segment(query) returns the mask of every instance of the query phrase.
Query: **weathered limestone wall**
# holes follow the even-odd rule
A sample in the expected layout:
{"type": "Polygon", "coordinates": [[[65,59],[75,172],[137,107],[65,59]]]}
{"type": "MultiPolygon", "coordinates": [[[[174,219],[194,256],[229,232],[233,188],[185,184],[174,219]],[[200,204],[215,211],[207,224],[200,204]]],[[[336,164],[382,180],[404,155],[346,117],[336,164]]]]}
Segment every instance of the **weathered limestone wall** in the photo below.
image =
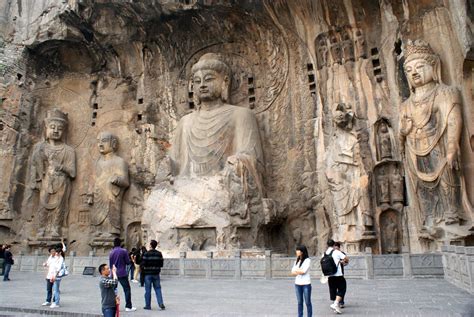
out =
{"type": "MultiPolygon", "coordinates": [[[[263,178],[266,205],[255,212],[266,218],[251,246],[243,238],[245,229],[236,229],[240,248],[272,249],[276,252],[291,253],[296,244],[306,244],[312,254],[322,251],[329,236],[341,241],[349,253],[362,253],[369,246],[375,254],[408,252],[415,253],[439,250],[442,244],[473,245],[472,230],[474,191],[474,140],[472,24],[472,7],[463,1],[328,1],[157,1],[34,1],[4,1],[0,3],[1,142],[0,147],[0,241],[15,242],[14,249],[32,253],[60,240],[58,236],[38,236],[44,224],[38,223],[40,192],[31,188],[34,145],[45,140],[45,119],[49,110],[57,108],[68,114],[68,124],[63,140],[75,150],[77,175],[71,182],[69,205],[61,233],[78,255],[86,255],[94,247],[98,253],[108,250],[110,239],[92,241],[91,213],[96,209],[89,197],[95,182],[96,161],[101,157],[97,144],[98,132],[109,131],[118,137],[116,155],[128,163],[130,185],[123,189],[120,214],[121,236],[128,248],[155,237],[141,227],[144,207],[160,173],[160,163],[168,154],[177,124],[184,115],[198,109],[190,80],[191,66],[205,53],[220,53],[232,70],[231,104],[251,109],[257,118],[265,161],[263,178]],[[432,223],[424,223],[431,208],[420,207],[420,194],[409,180],[409,171],[399,138],[402,103],[412,96],[403,66],[407,57],[405,46],[409,40],[425,40],[440,58],[442,83],[461,93],[462,130],[459,145],[462,194],[446,194],[439,199],[456,198],[460,205],[456,221],[450,225],[443,215],[432,223]]],[[[188,244],[187,250],[207,250],[207,229],[191,237],[202,242],[188,244]]],[[[46,166],[53,166],[54,158],[44,159],[46,166]]]]}

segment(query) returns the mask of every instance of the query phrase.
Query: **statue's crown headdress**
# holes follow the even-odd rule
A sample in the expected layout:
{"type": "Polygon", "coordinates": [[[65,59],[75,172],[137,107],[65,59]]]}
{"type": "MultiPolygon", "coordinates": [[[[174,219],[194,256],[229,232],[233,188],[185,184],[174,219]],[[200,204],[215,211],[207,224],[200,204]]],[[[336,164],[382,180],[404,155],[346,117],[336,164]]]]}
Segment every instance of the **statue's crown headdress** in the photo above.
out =
{"type": "Polygon", "coordinates": [[[63,112],[60,110],[56,108],[53,109],[48,111],[47,114],[46,119],[47,121],[54,120],[62,121],[66,123],[68,122],[68,114],[63,112]]]}
{"type": "Polygon", "coordinates": [[[426,55],[436,55],[428,43],[422,40],[408,40],[404,47],[404,55],[407,60],[409,59],[411,55],[417,54],[426,55]]]}

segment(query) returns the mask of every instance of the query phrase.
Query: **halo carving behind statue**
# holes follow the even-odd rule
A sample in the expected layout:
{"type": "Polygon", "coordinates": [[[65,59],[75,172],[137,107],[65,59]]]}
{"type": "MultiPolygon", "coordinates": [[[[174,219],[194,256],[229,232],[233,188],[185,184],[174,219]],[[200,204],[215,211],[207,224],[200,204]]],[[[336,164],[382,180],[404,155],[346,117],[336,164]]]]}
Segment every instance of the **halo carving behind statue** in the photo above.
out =
{"type": "MultiPolygon", "coordinates": [[[[235,105],[249,108],[254,110],[257,114],[265,111],[271,107],[281,92],[286,82],[288,74],[288,53],[286,44],[282,39],[275,36],[272,32],[268,31],[267,40],[263,43],[257,44],[261,47],[255,47],[255,43],[216,43],[201,49],[191,54],[179,74],[179,82],[177,95],[182,104],[185,99],[188,106],[194,102],[193,97],[193,90],[191,76],[191,68],[199,59],[203,55],[207,53],[219,53],[232,70],[232,81],[230,103],[235,105]]],[[[185,108],[186,104],[181,106],[185,108]]]]}

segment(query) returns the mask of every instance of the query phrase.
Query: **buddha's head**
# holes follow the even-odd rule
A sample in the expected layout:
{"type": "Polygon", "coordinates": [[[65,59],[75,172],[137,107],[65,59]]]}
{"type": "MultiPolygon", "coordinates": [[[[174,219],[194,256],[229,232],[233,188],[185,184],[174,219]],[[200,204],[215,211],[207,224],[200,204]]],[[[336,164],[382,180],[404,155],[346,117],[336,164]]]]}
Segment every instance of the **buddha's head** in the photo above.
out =
{"type": "Polygon", "coordinates": [[[220,98],[223,102],[228,102],[230,93],[231,73],[229,66],[225,63],[220,55],[213,53],[207,53],[202,56],[197,63],[192,66],[192,76],[193,88],[198,104],[199,104],[203,101],[212,101],[220,98]]]}
{"type": "Polygon", "coordinates": [[[429,44],[421,40],[411,41],[409,39],[404,48],[405,61],[404,64],[404,70],[410,86],[411,90],[418,88],[432,82],[441,83],[440,66],[440,60],[438,55],[434,53],[429,44]]]}
{"type": "Polygon", "coordinates": [[[104,155],[116,151],[118,147],[118,138],[110,132],[105,131],[100,133],[99,134],[97,138],[99,151],[99,152],[104,155]]]}
{"type": "Polygon", "coordinates": [[[348,130],[352,129],[354,114],[352,110],[352,105],[343,103],[339,103],[334,105],[333,112],[333,120],[337,127],[341,128],[342,129],[348,130]]]}
{"type": "Polygon", "coordinates": [[[50,111],[49,110],[45,119],[45,129],[46,139],[48,140],[61,141],[65,135],[68,123],[68,118],[67,114],[56,108],[50,111]]]}

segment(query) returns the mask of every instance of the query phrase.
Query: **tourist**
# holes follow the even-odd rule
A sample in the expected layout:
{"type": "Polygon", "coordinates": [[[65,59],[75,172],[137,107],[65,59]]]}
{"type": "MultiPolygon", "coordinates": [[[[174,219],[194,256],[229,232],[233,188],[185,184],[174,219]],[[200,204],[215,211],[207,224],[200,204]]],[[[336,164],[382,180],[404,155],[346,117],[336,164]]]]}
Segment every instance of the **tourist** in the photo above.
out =
{"type": "Polygon", "coordinates": [[[129,253],[129,257],[130,263],[131,264],[127,265],[127,272],[129,272],[129,278],[133,283],[134,281],[134,275],[135,269],[134,260],[133,258],[135,253],[137,249],[133,247],[129,253]]]}
{"type": "Polygon", "coordinates": [[[330,299],[335,302],[329,306],[337,313],[341,314],[340,304],[344,297],[346,292],[346,281],[343,276],[342,269],[342,263],[347,262],[346,255],[340,251],[334,248],[336,242],[330,238],[327,242],[328,249],[325,252],[326,255],[331,255],[337,268],[336,272],[328,277],[328,282],[330,295],[330,299]]]}
{"type": "Polygon", "coordinates": [[[104,317],[115,317],[117,310],[117,304],[119,301],[118,297],[116,294],[116,288],[118,284],[117,272],[117,268],[113,265],[112,272],[112,278],[110,278],[110,267],[106,264],[101,264],[98,269],[99,273],[101,276],[99,286],[101,293],[101,300],[102,312],[104,317]]]}
{"type": "Polygon", "coordinates": [[[13,256],[10,250],[11,246],[10,245],[6,245],[4,249],[4,276],[3,281],[10,281],[9,274],[11,267],[14,263],[13,256]]]}
{"type": "Polygon", "coordinates": [[[117,272],[118,281],[119,281],[123,289],[125,297],[126,304],[125,305],[125,311],[130,312],[136,311],[136,308],[132,306],[131,293],[131,289],[126,268],[127,264],[130,264],[129,256],[127,250],[121,247],[121,241],[118,237],[114,239],[114,247],[109,255],[109,267],[113,267],[115,265],[117,272]]]}
{"type": "Polygon", "coordinates": [[[151,286],[153,285],[155,292],[158,304],[161,310],[165,310],[161,289],[160,280],[160,273],[163,266],[163,257],[160,251],[156,250],[157,244],[158,244],[156,240],[151,240],[150,245],[151,249],[144,254],[141,263],[145,280],[145,305],[144,310],[151,310],[151,286]]]}
{"type": "Polygon", "coordinates": [[[57,259],[55,258],[56,254],[56,251],[54,247],[50,247],[48,250],[49,254],[50,254],[46,262],[44,262],[42,266],[47,267],[46,284],[46,288],[47,292],[46,301],[41,305],[43,306],[47,306],[51,305],[53,283],[51,281],[52,274],[54,274],[53,269],[53,262],[57,259]]]}
{"type": "Polygon", "coordinates": [[[133,264],[132,264],[134,267],[134,273],[133,277],[132,282],[137,283],[138,283],[141,276],[142,276],[140,266],[142,256],[140,251],[139,249],[135,249],[135,250],[132,254],[133,264]]]}
{"type": "Polygon", "coordinates": [[[5,270],[5,266],[4,257],[5,250],[4,250],[6,245],[2,244],[0,244],[0,257],[2,265],[2,274],[0,275],[3,275],[5,270]]]}
{"type": "Polygon", "coordinates": [[[295,285],[296,295],[298,303],[298,317],[303,317],[303,301],[305,302],[307,310],[307,316],[310,317],[312,316],[312,312],[311,293],[312,289],[310,277],[310,267],[311,261],[309,257],[307,249],[305,246],[301,245],[296,248],[296,254],[297,258],[293,266],[291,271],[291,275],[295,276],[295,285]]]}
{"type": "Polygon", "coordinates": [[[51,272],[50,276],[49,274],[50,281],[52,284],[53,301],[50,308],[55,308],[60,307],[60,285],[62,278],[63,274],[61,273],[64,269],[65,264],[64,261],[64,253],[61,247],[55,248],[55,255],[51,263],[49,272],[51,272]]]}
{"type": "MultiPolygon", "coordinates": [[[[143,268],[141,266],[141,261],[139,266],[140,268],[139,276],[140,280],[140,287],[144,287],[144,279],[143,268]]],[[[145,246],[142,246],[140,249],[140,259],[142,259],[144,254],[148,251],[147,250],[145,246]]]]}
{"type": "MultiPolygon", "coordinates": [[[[341,246],[340,242],[335,242],[334,247],[335,250],[338,250],[342,252],[346,256],[342,262],[341,263],[342,277],[344,280],[345,282],[344,271],[344,266],[345,266],[349,263],[349,259],[346,253],[341,250],[341,246]]],[[[342,298],[340,302],[339,301],[339,306],[340,308],[344,308],[345,304],[345,296],[342,296],[342,298]]],[[[346,281],[345,283],[347,284],[346,281]]],[[[332,300],[334,300],[333,298],[332,300]]]]}

